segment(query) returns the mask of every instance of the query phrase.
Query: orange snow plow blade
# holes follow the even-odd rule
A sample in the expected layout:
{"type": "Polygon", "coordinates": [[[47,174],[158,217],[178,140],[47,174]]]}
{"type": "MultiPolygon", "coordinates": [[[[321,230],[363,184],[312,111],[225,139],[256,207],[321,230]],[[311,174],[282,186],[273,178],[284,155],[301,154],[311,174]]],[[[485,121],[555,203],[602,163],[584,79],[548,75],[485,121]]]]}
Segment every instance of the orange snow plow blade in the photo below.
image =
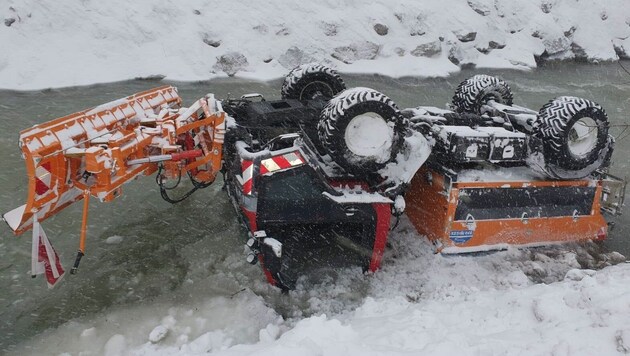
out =
{"type": "MultiPolygon", "coordinates": [[[[163,165],[164,175],[168,178],[175,177],[182,172],[190,172],[201,182],[206,184],[213,181],[220,168],[223,137],[225,131],[224,114],[211,94],[201,99],[188,108],[180,108],[181,102],[176,89],[171,86],[163,86],[121,99],[35,126],[20,133],[19,142],[25,160],[28,177],[28,194],[26,203],[2,216],[15,234],[21,234],[32,227],[34,213],[39,223],[73,203],[91,195],[102,201],[110,201],[120,195],[122,185],[139,176],[153,174],[158,168],[157,162],[163,165]]],[[[84,221],[87,217],[87,204],[84,205],[84,221]]],[[[82,229],[82,246],[85,233],[82,229]]]]}
{"type": "Polygon", "coordinates": [[[517,181],[460,181],[428,168],[422,168],[413,179],[407,195],[407,215],[420,234],[427,236],[436,246],[438,253],[461,253],[503,249],[512,246],[528,247],[573,241],[602,240],[606,238],[608,226],[600,210],[602,197],[602,180],[548,181],[543,180],[517,181]]]}

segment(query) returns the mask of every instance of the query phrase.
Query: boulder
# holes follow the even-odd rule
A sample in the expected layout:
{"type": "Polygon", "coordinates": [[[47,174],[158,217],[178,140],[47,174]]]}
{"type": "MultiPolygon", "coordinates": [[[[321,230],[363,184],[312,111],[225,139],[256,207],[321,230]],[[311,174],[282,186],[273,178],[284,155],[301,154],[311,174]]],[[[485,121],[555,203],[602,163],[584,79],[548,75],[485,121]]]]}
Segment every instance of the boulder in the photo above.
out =
{"type": "Polygon", "coordinates": [[[476,0],[468,0],[467,2],[470,7],[477,13],[483,16],[488,16],[491,12],[492,5],[492,1],[476,0]]]}
{"type": "Polygon", "coordinates": [[[413,50],[409,53],[414,56],[419,57],[432,57],[440,54],[442,50],[441,43],[438,39],[434,41],[430,42],[419,45],[413,50]]]}
{"type": "Polygon", "coordinates": [[[322,27],[326,36],[331,37],[337,35],[338,31],[338,25],[334,23],[322,22],[322,27]]]}
{"type": "Polygon", "coordinates": [[[458,31],[453,31],[453,32],[460,42],[470,42],[475,40],[478,32],[470,31],[456,30],[458,31]]]}
{"type": "Polygon", "coordinates": [[[203,42],[208,45],[215,48],[220,46],[222,41],[214,39],[211,35],[206,33],[203,37],[203,42]]]}
{"type": "Polygon", "coordinates": [[[387,26],[383,24],[379,23],[378,23],[374,25],[374,29],[377,34],[381,36],[384,36],[388,34],[388,30],[389,30],[387,26]]]}
{"type": "Polygon", "coordinates": [[[291,47],[283,54],[278,58],[278,62],[284,67],[288,69],[294,68],[302,64],[310,63],[316,61],[313,57],[306,53],[301,49],[295,46],[291,47]]]}
{"type": "Polygon", "coordinates": [[[242,70],[246,68],[249,64],[246,57],[242,54],[238,52],[229,52],[225,54],[217,57],[217,61],[213,67],[214,71],[220,71],[224,72],[229,76],[234,76],[237,72],[242,70]]]}
{"type": "Polygon", "coordinates": [[[336,47],[331,55],[332,57],[341,61],[345,63],[349,64],[357,60],[365,59],[370,60],[376,58],[376,57],[380,51],[380,47],[378,44],[368,41],[359,41],[351,44],[347,46],[336,47]]]}
{"type": "Polygon", "coordinates": [[[567,51],[571,49],[571,42],[568,38],[563,36],[559,37],[555,37],[543,36],[543,43],[546,52],[550,55],[561,53],[567,51]]]}
{"type": "Polygon", "coordinates": [[[454,64],[459,66],[464,69],[469,68],[474,68],[476,64],[475,62],[479,55],[479,52],[475,50],[473,46],[463,46],[457,43],[449,43],[451,46],[448,53],[448,59],[454,64]]]}
{"type": "MultiPolygon", "coordinates": [[[[630,54],[628,50],[626,49],[626,45],[624,44],[624,40],[620,39],[614,39],[613,42],[613,47],[615,51],[615,52],[620,59],[630,59],[630,54]]],[[[628,48],[630,48],[630,39],[626,39],[626,43],[628,44],[628,48]]]]}

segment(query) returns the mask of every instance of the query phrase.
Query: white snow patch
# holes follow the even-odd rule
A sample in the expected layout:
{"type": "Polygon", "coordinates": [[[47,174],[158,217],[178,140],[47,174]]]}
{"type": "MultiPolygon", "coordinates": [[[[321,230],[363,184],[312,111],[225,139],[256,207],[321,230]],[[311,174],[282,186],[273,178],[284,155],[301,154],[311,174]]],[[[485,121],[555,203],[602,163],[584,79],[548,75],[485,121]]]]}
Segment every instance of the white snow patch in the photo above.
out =
{"type": "Polygon", "coordinates": [[[105,241],[106,244],[119,244],[124,240],[123,236],[115,235],[108,237],[105,241]]]}
{"type": "Polygon", "coordinates": [[[157,343],[164,339],[167,336],[168,332],[168,328],[162,325],[158,325],[153,329],[149,335],[149,341],[153,343],[157,343]]]}
{"type": "Polygon", "coordinates": [[[293,2],[270,0],[263,3],[190,1],[183,3],[166,0],[140,1],[111,0],[98,2],[90,0],[69,4],[53,0],[7,0],[0,8],[0,18],[13,21],[9,26],[3,26],[0,35],[3,50],[0,54],[0,88],[28,90],[118,81],[138,77],[165,77],[171,80],[196,81],[231,75],[263,80],[282,77],[296,65],[314,61],[324,63],[347,73],[378,73],[394,77],[409,76],[445,76],[460,70],[459,65],[475,65],[479,68],[510,68],[527,69],[537,66],[534,57],[546,51],[554,58],[586,57],[590,61],[618,60],[613,42],[627,53],[629,32],[626,0],[581,0],[578,7],[574,0],[534,1],[465,1],[453,0],[427,1],[401,0],[396,2],[377,0],[366,3],[347,0],[335,2],[293,2]],[[433,41],[438,50],[429,57],[413,55],[418,45],[433,41]],[[380,36],[374,29],[376,22],[388,26],[388,35],[380,36]],[[474,40],[465,43],[460,40],[475,32],[474,40]],[[339,50],[350,55],[340,59],[339,50]]]}
{"type": "Polygon", "coordinates": [[[21,346],[15,353],[162,355],[193,355],[209,353],[221,355],[357,355],[548,354],[562,352],[573,355],[615,354],[630,344],[630,330],[627,326],[630,301],[630,264],[621,264],[598,270],[580,270],[577,260],[585,251],[577,245],[529,250],[512,249],[487,255],[446,257],[434,254],[431,244],[417,233],[405,218],[390,238],[391,246],[386,252],[382,269],[371,276],[364,276],[358,268],[332,270],[298,280],[297,290],[285,295],[272,291],[263,299],[247,290],[224,298],[197,296],[198,300],[176,298],[107,310],[104,314],[81,321],[71,321],[21,346]],[[169,331],[159,343],[147,342],[147,336],[157,325],[169,331]],[[533,279],[541,279],[546,283],[534,283],[533,279]]]}

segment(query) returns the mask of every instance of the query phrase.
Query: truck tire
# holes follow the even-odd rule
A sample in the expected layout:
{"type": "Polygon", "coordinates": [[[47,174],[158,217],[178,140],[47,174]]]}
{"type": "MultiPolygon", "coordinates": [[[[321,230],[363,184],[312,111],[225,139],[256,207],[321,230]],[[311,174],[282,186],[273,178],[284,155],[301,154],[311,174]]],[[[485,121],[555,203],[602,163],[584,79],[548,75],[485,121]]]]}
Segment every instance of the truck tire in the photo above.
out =
{"type": "Polygon", "coordinates": [[[348,171],[355,174],[374,173],[396,158],[404,143],[404,119],[395,103],[385,95],[375,90],[367,88],[354,88],[345,91],[329,101],[321,113],[318,128],[318,132],[321,144],[334,161],[348,171]]]}
{"type": "Polygon", "coordinates": [[[283,99],[311,100],[320,98],[327,101],[346,88],[345,84],[337,72],[332,69],[320,64],[311,63],[302,65],[295,68],[286,76],[281,89],[281,95],[283,99]]]}
{"type": "Polygon", "coordinates": [[[513,95],[510,88],[506,82],[496,77],[480,74],[482,75],[476,75],[460,83],[455,92],[452,103],[458,113],[466,113],[481,114],[481,107],[490,100],[507,105],[513,105],[513,95]]]}
{"type": "Polygon", "coordinates": [[[614,140],[609,139],[608,130],[609,126],[607,114],[599,104],[585,99],[569,96],[563,96],[552,100],[541,108],[532,126],[533,134],[542,140],[544,158],[547,163],[568,171],[580,171],[590,167],[589,171],[582,172],[581,176],[584,177],[600,167],[612,152],[612,144],[614,140]]]}

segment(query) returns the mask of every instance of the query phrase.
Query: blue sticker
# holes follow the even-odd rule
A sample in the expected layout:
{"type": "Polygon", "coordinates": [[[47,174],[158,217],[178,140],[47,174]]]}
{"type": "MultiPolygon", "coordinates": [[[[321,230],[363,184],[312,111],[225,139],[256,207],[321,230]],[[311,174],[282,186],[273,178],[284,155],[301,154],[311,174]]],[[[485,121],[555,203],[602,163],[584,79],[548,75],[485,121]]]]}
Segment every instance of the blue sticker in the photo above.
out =
{"type": "Polygon", "coordinates": [[[452,230],[454,231],[450,231],[450,239],[456,244],[462,244],[466,242],[472,238],[473,236],[474,230],[452,230]]]}

